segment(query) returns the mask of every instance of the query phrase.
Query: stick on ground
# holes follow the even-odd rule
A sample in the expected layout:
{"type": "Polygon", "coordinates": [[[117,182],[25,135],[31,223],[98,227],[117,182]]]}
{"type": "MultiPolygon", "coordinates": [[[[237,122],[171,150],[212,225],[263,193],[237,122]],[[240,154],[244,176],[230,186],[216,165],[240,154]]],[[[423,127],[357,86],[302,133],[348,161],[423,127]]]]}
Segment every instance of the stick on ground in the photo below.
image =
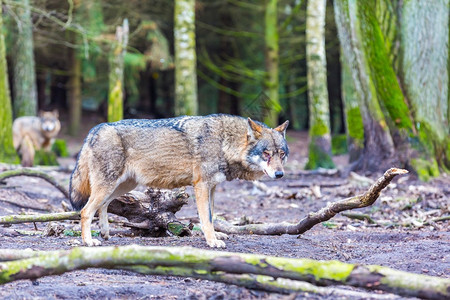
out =
{"type": "Polygon", "coordinates": [[[217,220],[214,222],[215,228],[218,231],[231,234],[255,234],[262,235],[301,234],[312,228],[314,226],[330,219],[340,212],[369,206],[373,204],[379,196],[381,192],[392,180],[395,176],[408,173],[408,171],[403,169],[391,168],[385,172],[383,176],[381,177],[363,194],[351,197],[331,203],[317,212],[308,214],[307,216],[295,224],[286,222],[276,223],[253,224],[238,226],[234,226],[227,222],[222,220],[217,220]]]}

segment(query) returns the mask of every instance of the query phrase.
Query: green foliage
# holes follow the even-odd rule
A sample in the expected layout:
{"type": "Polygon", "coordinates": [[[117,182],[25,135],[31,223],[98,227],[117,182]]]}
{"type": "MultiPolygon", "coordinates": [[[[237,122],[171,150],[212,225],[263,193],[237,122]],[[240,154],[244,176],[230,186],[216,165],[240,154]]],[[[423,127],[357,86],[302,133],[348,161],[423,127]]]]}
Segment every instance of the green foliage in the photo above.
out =
{"type": "Polygon", "coordinates": [[[59,166],[55,152],[50,151],[46,151],[42,149],[40,150],[36,150],[35,153],[34,161],[34,165],[54,166],[59,166]]]}
{"type": "Polygon", "coordinates": [[[425,181],[429,181],[432,177],[436,177],[440,174],[438,166],[436,159],[432,158],[428,160],[418,158],[414,159],[411,159],[410,163],[413,168],[417,174],[420,180],[425,181]]]}
{"type": "MultiPolygon", "coordinates": [[[[63,233],[65,237],[66,236],[73,237],[77,237],[81,236],[81,231],[65,229],[63,233]]],[[[100,235],[100,231],[96,230],[91,230],[91,235],[94,237],[99,237],[100,235]]]]}
{"type": "Polygon", "coordinates": [[[347,145],[347,136],[344,134],[340,134],[342,135],[336,135],[332,136],[332,154],[335,155],[339,155],[344,154],[348,152],[347,145]]]}
{"type": "Polygon", "coordinates": [[[304,168],[307,170],[314,170],[319,168],[323,168],[330,169],[335,168],[335,165],[329,153],[328,153],[321,148],[316,141],[316,139],[312,138],[310,143],[309,146],[309,152],[308,161],[304,168]]]}
{"type": "Polygon", "coordinates": [[[56,139],[53,144],[51,150],[53,152],[59,157],[69,157],[69,153],[67,147],[66,141],[63,139],[56,139]]]}

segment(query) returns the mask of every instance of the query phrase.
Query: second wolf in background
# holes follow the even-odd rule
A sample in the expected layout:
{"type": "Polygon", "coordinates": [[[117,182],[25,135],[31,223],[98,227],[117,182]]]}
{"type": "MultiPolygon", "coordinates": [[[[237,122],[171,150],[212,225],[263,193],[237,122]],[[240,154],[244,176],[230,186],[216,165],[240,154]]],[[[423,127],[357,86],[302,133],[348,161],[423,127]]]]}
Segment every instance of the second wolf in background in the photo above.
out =
{"type": "Polygon", "coordinates": [[[133,189],[139,184],[157,188],[171,188],[193,185],[201,227],[208,245],[212,247],[225,247],[225,243],[219,239],[227,236],[214,231],[213,222],[214,191],[217,184],[226,180],[241,179],[254,180],[266,174],[272,178],[281,178],[284,174],[283,165],[286,161],[289,152],[285,137],[285,131],[288,125],[288,121],[272,130],[262,123],[236,116],[226,115],[193,116],[185,116],[169,119],[147,120],[124,120],[113,123],[104,123],[96,126],[90,131],[80,152],[70,183],[70,195],[72,206],[76,209],[81,209],[82,240],[87,246],[99,245],[100,241],[91,238],[91,223],[95,213],[99,212],[100,230],[103,238],[109,239],[109,232],[107,214],[107,207],[113,199],[133,189]]]}
{"type": "Polygon", "coordinates": [[[15,148],[21,159],[21,165],[25,167],[29,167],[33,166],[35,151],[40,150],[50,151],[50,150],[55,138],[61,129],[61,125],[59,119],[59,114],[57,110],[51,111],[40,111],[38,117],[34,116],[25,116],[15,119],[13,123],[13,143],[15,148]]]}

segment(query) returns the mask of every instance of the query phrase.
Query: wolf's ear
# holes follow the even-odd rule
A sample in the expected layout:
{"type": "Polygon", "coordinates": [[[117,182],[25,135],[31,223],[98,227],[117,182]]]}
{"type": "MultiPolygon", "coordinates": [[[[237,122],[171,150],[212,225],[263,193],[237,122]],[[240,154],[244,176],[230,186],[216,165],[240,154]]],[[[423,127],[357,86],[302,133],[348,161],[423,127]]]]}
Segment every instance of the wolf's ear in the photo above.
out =
{"type": "Polygon", "coordinates": [[[289,124],[289,121],[288,120],[286,121],[282,124],[275,128],[273,129],[280,132],[280,134],[281,132],[284,138],[285,136],[286,130],[289,124]]]}
{"type": "Polygon", "coordinates": [[[248,118],[248,137],[250,137],[254,139],[258,139],[261,137],[262,131],[262,127],[255,122],[250,118],[248,118]]]}

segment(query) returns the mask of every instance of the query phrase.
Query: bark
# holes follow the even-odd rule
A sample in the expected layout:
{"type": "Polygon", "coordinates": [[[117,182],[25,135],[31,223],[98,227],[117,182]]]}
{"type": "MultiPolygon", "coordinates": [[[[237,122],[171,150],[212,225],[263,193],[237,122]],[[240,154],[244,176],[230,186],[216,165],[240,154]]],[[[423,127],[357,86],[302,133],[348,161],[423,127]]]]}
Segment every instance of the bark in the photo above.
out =
{"type": "Polygon", "coordinates": [[[411,160],[412,165],[422,177],[436,176],[440,172],[432,165],[437,161],[441,167],[450,170],[450,151],[449,92],[448,64],[449,56],[449,0],[439,0],[425,3],[421,1],[415,0],[413,1],[403,1],[403,6],[401,11],[400,46],[400,58],[402,87],[411,109],[414,119],[418,136],[428,153],[417,156],[415,160],[411,160]]]}
{"type": "Polygon", "coordinates": [[[116,28],[116,39],[109,58],[109,84],[108,107],[108,122],[115,122],[123,119],[124,84],[124,58],[128,41],[129,28],[127,19],[124,19],[123,25],[116,28]]]}
{"type": "Polygon", "coordinates": [[[282,234],[301,234],[312,228],[314,226],[330,219],[340,212],[369,206],[373,204],[379,196],[381,191],[388,185],[395,176],[408,173],[406,170],[393,168],[386,171],[383,176],[378,179],[364,194],[351,197],[331,203],[317,212],[307,214],[309,215],[295,224],[284,222],[280,223],[254,224],[238,226],[234,226],[224,221],[216,220],[215,223],[215,229],[224,233],[237,234],[281,235],[282,234]]]}
{"type": "Polygon", "coordinates": [[[355,169],[369,170],[374,171],[391,164],[391,159],[395,151],[392,138],[380,105],[378,99],[374,81],[370,72],[370,63],[363,46],[364,36],[360,28],[360,18],[358,12],[358,3],[354,0],[339,0],[334,2],[335,16],[344,59],[350,70],[354,84],[357,99],[359,99],[359,106],[364,126],[364,149],[358,165],[355,165],[355,169]]]}
{"type": "MultiPolygon", "coordinates": [[[[38,256],[26,259],[1,263],[0,274],[0,284],[23,279],[36,279],[44,276],[61,274],[70,271],[90,268],[129,269],[139,272],[163,275],[190,276],[204,278],[205,274],[221,275],[232,274],[251,274],[305,281],[321,285],[348,285],[375,290],[381,290],[396,293],[400,295],[433,299],[442,299],[450,296],[450,279],[404,272],[385,267],[373,265],[364,266],[332,261],[317,261],[309,259],[298,259],[275,257],[263,255],[233,253],[183,247],[146,247],[133,245],[120,247],[77,248],[70,250],[53,251],[34,253],[38,256]]],[[[10,254],[3,251],[2,255],[11,258],[10,254]]],[[[21,250],[11,250],[17,253],[21,250]]]]}
{"type": "Polygon", "coordinates": [[[127,218],[129,222],[124,223],[125,226],[131,227],[139,230],[143,235],[158,236],[166,236],[168,232],[174,235],[180,236],[191,235],[190,228],[178,221],[175,215],[181,208],[182,206],[187,204],[189,196],[184,189],[174,190],[157,190],[149,188],[143,193],[134,191],[126,194],[113,200],[108,207],[108,212],[127,218]]]}
{"type": "Polygon", "coordinates": [[[16,224],[32,222],[45,222],[65,220],[80,220],[80,212],[63,212],[61,213],[44,214],[38,215],[16,215],[0,216],[0,224],[16,224]]]}
{"type": "MultiPolygon", "coordinates": [[[[78,50],[74,48],[69,48],[69,59],[71,68],[68,82],[67,86],[68,90],[69,112],[70,123],[69,124],[69,135],[75,136],[79,133],[81,122],[82,102],[81,87],[81,58],[78,56],[80,55],[78,50]]],[[[70,35],[74,44],[77,44],[77,40],[76,33],[70,33],[70,35]]]]}
{"type": "Polygon", "coordinates": [[[309,137],[310,135],[308,162],[305,167],[306,169],[329,168],[334,168],[334,164],[331,158],[331,148],[330,119],[327,84],[326,69],[325,42],[324,30],[325,24],[326,0],[321,0],[317,1],[309,0],[307,6],[306,36],[307,44],[306,50],[307,56],[307,73],[309,106],[309,137]]]}
{"type": "Polygon", "coordinates": [[[423,181],[439,174],[439,167],[447,169],[450,144],[448,113],[448,8],[449,4],[448,0],[436,1],[429,5],[416,1],[372,2],[349,0],[339,0],[334,2],[340,41],[343,49],[343,59],[349,67],[355,87],[357,98],[362,100],[360,106],[364,127],[364,149],[357,169],[377,170],[395,162],[402,167],[412,168],[423,181]]]}
{"type": "MultiPolygon", "coordinates": [[[[147,189],[145,193],[135,192],[128,193],[113,200],[108,207],[108,212],[120,216],[127,218],[129,222],[123,222],[124,226],[130,227],[142,235],[151,236],[167,236],[167,234],[182,236],[191,235],[192,224],[184,225],[175,217],[175,213],[180,210],[182,206],[187,204],[189,196],[184,189],[174,190],[161,190],[147,189]]],[[[12,224],[34,222],[47,222],[65,220],[80,220],[80,212],[66,212],[64,213],[58,213],[35,215],[12,215],[0,217],[0,224],[12,224]]],[[[52,178],[44,173],[27,169],[19,169],[21,170],[7,171],[0,174],[0,181],[13,176],[20,176],[24,175],[38,177],[44,179],[56,187],[68,198],[68,192],[52,178]]]]}
{"type": "Polygon", "coordinates": [[[13,49],[12,53],[13,79],[14,114],[16,118],[22,116],[33,116],[37,115],[37,90],[36,83],[35,64],[33,50],[33,36],[31,19],[30,4],[30,0],[16,0],[17,4],[13,10],[16,16],[15,21],[10,23],[14,26],[12,31],[14,35],[13,49]]]}
{"type": "Polygon", "coordinates": [[[278,122],[278,115],[281,110],[279,99],[279,45],[278,22],[277,4],[279,0],[266,0],[265,15],[265,64],[266,72],[264,80],[264,89],[267,97],[264,106],[266,111],[264,121],[269,127],[273,128],[277,126],[278,122]]]}
{"type": "Polygon", "coordinates": [[[347,141],[349,157],[349,163],[357,162],[361,155],[364,149],[364,129],[359,105],[358,96],[355,89],[351,73],[347,63],[341,53],[342,79],[342,95],[344,110],[346,134],[347,134],[347,141]]]}
{"type": "MultiPolygon", "coordinates": [[[[13,115],[12,110],[7,68],[5,43],[3,30],[0,30],[0,108],[0,161],[10,163],[20,163],[19,159],[13,146],[12,127],[12,123],[13,115]]],[[[3,28],[2,7],[2,1],[0,0],[0,28],[3,28]]]]}
{"type": "Polygon", "coordinates": [[[196,62],[196,58],[195,23],[195,0],[176,0],[174,12],[174,38],[175,60],[175,115],[198,115],[197,85],[196,62]]]}

